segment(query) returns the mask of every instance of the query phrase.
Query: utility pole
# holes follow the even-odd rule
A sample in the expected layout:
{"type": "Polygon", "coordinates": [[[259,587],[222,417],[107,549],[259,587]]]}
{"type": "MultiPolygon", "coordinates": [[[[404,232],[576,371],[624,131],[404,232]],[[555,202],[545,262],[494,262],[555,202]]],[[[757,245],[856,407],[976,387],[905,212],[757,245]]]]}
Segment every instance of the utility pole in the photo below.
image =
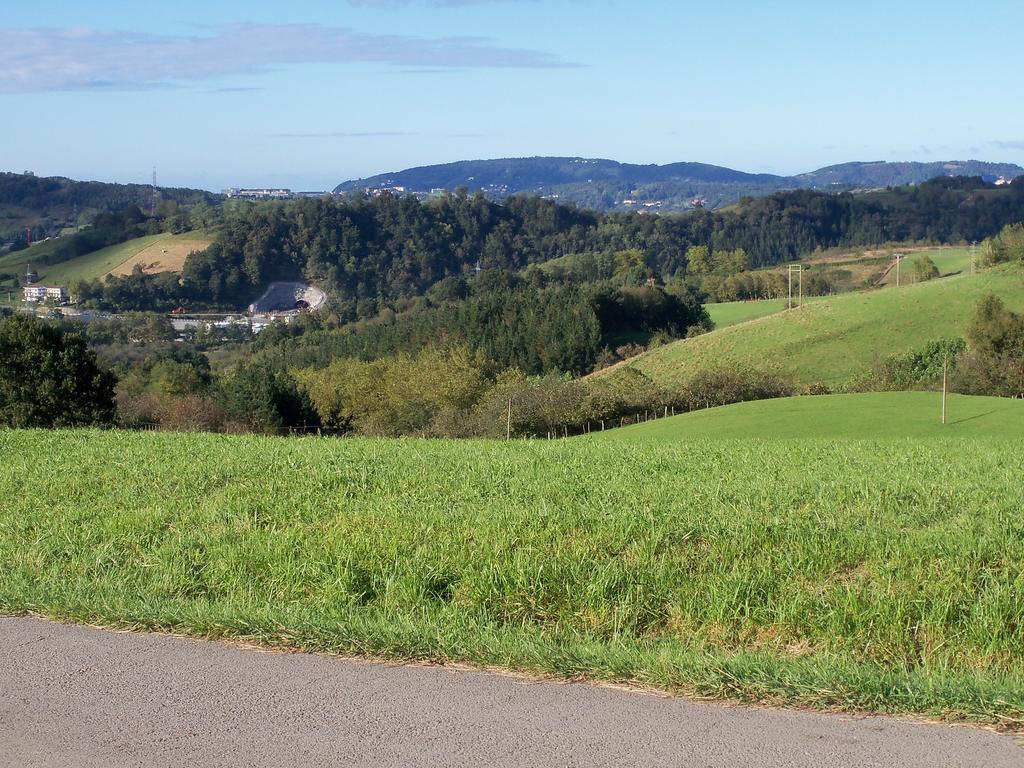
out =
{"type": "Polygon", "coordinates": [[[944,426],[947,422],[947,379],[948,355],[944,356],[943,375],[942,406],[942,423],[944,426]]]}
{"type": "Polygon", "coordinates": [[[900,267],[902,256],[902,254],[898,253],[896,255],[896,284],[898,288],[900,285],[900,267]]]}
{"type": "Polygon", "coordinates": [[[799,302],[798,306],[802,308],[802,273],[803,269],[802,265],[791,265],[788,266],[788,301],[787,306],[790,311],[794,308],[793,301],[793,283],[792,276],[795,269],[798,276],[798,298],[799,302]]]}
{"type": "Polygon", "coordinates": [[[157,182],[156,169],[154,166],[152,176],[152,192],[151,215],[156,216],[159,194],[157,187],[157,182]]]}

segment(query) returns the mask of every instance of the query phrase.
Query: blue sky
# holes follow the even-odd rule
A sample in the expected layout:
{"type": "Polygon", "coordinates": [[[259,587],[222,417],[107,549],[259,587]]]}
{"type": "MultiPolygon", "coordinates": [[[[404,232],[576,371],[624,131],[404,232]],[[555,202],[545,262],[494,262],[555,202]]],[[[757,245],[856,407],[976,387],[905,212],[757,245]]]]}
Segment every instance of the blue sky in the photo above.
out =
{"type": "Polygon", "coordinates": [[[1024,26],[1024,4],[1016,0],[897,0],[850,3],[802,0],[694,2],[687,0],[280,0],[182,0],[160,4],[130,0],[3,0],[0,36],[0,169],[120,181],[147,181],[155,165],[161,184],[206,187],[277,185],[316,191],[348,179],[412,166],[463,159],[540,155],[576,155],[645,163],[701,161],[757,172],[794,173],[841,161],[977,159],[1024,163],[1024,103],[1020,98],[1018,31],[1024,26]]]}

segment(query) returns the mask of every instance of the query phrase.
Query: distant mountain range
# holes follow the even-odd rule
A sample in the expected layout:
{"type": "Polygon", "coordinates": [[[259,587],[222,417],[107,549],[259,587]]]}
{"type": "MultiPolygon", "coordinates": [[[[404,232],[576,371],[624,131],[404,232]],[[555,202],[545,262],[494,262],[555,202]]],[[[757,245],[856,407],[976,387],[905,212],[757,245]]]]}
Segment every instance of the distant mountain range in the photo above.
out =
{"type": "Polygon", "coordinates": [[[1024,174],[1020,165],[977,161],[915,162],[851,162],[793,176],[747,173],[723,167],[699,163],[683,162],[664,165],[641,165],[621,163],[609,160],[563,157],[536,157],[465,161],[414,168],[341,183],[335,193],[389,190],[423,197],[464,187],[473,192],[480,190],[496,200],[512,194],[537,194],[599,210],[686,210],[698,206],[717,208],[734,203],[745,196],[762,196],[786,189],[858,190],[920,183],[939,176],[979,176],[988,182],[1009,181],[1024,174]]]}

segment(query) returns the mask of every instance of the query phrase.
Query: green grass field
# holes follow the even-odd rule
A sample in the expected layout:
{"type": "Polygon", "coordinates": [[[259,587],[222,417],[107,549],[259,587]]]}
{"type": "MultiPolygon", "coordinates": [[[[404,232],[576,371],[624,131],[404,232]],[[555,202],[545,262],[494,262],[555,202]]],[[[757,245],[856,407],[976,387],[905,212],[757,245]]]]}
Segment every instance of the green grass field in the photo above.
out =
{"type": "MultiPolygon", "coordinates": [[[[178,235],[162,234],[146,236],[101,249],[67,261],[54,264],[43,264],[39,258],[52,251],[61,241],[49,241],[30,248],[0,257],[0,272],[23,276],[26,268],[30,263],[40,283],[69,286],[77,281],[100,278],[149,248],[158,244],[171,248],[194,242],[203,247],[208,243],[210,235],[190,232],[178,235]]],[[[0,282],[0,292],[5,303],[10,281],[0,282]]],[[[21,300],[19,292],[14,301],[21,300]]]]}
{"type": "Polygon", "coordinates": [[[1024,441],[960,439],[604,441],[590,439],[526,442],[288,439],[231,436],[85,431],[0,431],[0,612],[29,612],[105,625],[244,639],[275,646],[406,659],[468,662],[563,676],[625,681],[682,694],[843,709],[918,713],[1014,726],[1024,714],[1024,478],[1019,470],[1024,441]]]}
{"type": "Polygon", "coordinates": [[[778,313],[757,322],[726,327],[698,337],[665,345],[640,356],[628,363],[667,387],[684,381],[697,370],[721,365],[772,368],[793,374],[798,381],[840,385],[869,371],[874,362],[884,357],[919,349],[930,340],[963,335],[973,316],[978,300],[990,291],[1002,297],[1012,310],[1024,311],[1024,269],[1009,266],[902,287],[831,296],[809,303],[799,311],[778,313]]]}
{"type": "Polygon", "coordinates": [[[636,439],[673,441],[756,437],[766,439],[826,438],[831,439],[950,438],[1024,437],[1024,401],[1001,398],[949,395],[947,402],[947,424],[941,423],[941,394],[932,392],[880,392],[821,396],[808,396],[740,403],[656,420],[592,435],[589,439],[602,440],[636,439]]]}
{"type": "MultiPolygon", "coordinates": [[[[971,255],[970,248],[944,248],[925,251],[909,253],[902,259],[900,280],[901,285],[913,283],[913,266],[915,261],[926,257],[932,259],[942,275],[969,273],[971,268],[971,255]]],[[[896,275],[895,270],[890,270],[880,284],[893,287],[896,283],[896,275]]]]}
{"type": "MultiPolygon", "coordinates": [[[[787,308],[788,299],[772,299],[711,303],[705,305],[716,329],[724,328],[764,317],[781,312],[787,308]]],[[[804,297],[805,304],[821,301],[823,297],[804,297]]],[[[798,304],[796,297],[793,304],[798,304]]]]}
{"type": "Polygon", "coordinates": [[[787,299],[765,299],[767,300],[711,303],[705,305],[708,312],[717,329],[723,328],[774,314],[786,308],[787,304],[787,299]]]}

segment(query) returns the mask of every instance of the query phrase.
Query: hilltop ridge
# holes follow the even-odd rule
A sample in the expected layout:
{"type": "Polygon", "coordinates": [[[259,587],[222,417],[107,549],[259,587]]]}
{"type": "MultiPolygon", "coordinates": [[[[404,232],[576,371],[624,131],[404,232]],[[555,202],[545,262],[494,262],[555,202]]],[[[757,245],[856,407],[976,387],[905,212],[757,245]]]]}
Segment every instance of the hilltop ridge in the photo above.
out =
{"type": "Polygon", "coordinates": [[[1015,164],[976,161],[908,162],[852,162],[826,167],[793,176],[745,172],[721,166],[695,162],[679,162],[662,165],[644,165],[578,157],[533,157],[462,161],[411,168],[344,182],[335,187],[335,193],[387,190],[425,195],[464,187],[472,192],[479,190],[496,200],[512,194],[536,194],[598,210],[686,210],[701,206],[716,208],[734,203],[746,196],[758,197],[789,189],[823,189],[838,191],[916,184],[941,176],[974,176],[991,183],[1024,175],[1024,168],[1015,164]]]}

